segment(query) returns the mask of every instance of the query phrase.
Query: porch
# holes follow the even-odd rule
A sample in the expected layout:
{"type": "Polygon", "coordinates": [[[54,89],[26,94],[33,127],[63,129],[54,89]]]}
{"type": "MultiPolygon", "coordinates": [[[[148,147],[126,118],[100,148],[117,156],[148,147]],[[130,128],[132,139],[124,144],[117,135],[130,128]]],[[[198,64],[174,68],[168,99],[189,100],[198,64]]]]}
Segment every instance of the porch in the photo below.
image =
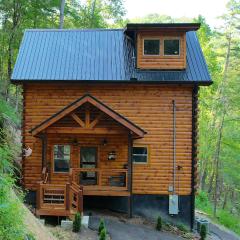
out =
{"type": "MultiPolygon", "coordinates": [[[[83,212],[83,196],[123,196],[131,198],[132,186],[132,149],[133,139],[142,137],[145,133],[143,130],[96,99],[91,96],[86,95],[63,109],[31,130],[32,134],[42,140],[42,181],[38,183],[37,198],[37,215],[73,216],[74,212],[83,212]]],[[[129,215],[131,211],[131,202],[129,199],[129,215]]]]}
{"type": "Polygon", "coordinates": [[[82,187],[83,191],[83,195],[100,196],[130,196],[130,191],[128,183],[128,169],[110,169],[92,168],[88,169],[84,168],[72,168],[70,174],[70,182],[72,182],[82,187]],[[96,181],[92,182],[84,182],[82,178],[83,174],[90,174],[88,173],[96,175],[96,181]]]}
{"type": "Polygon", "coordinates": [[[88,169],[78,168],[70,169],[69,177],[69,181],[65,184],[54,184],[48,183],[48,178],[49,174],[46,168],[44,168],[42,174],[43,180],[37,184],[37,198],[36,215],[63,216],[67,216],[72,218],[76,212],[83,212],[83,195],[98,196],[130,196],[130,192],[128,188],[128,172],[126,168],[121,170],[117,169],[88,169]],[[81,175],[88,173],[96,173],[96,182],[92,182],[85,183],[80,180],[84,180],[81,175]]]}

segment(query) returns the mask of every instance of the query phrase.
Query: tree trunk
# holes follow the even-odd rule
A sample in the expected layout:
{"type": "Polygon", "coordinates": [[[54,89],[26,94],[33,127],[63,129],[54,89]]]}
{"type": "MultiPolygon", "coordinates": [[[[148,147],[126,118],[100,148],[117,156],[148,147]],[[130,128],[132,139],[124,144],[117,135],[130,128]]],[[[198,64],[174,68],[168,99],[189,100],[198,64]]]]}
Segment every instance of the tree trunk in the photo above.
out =
{"type": "MultiPolygon", "coordinates": [[[[215,174],[214,198],[214,217],[216,217],[217,209],[218,198],[219,178],[220,155],[221,149],[221,143],[223,131],[224,122],[227,108],[227,105],[226,100],[224,94],[224,89],[225,89],[228,78],[228,71],[230,63],[230,55],[232,38],[231,32],[227,37],[228,42],[226,55],[226,59],[225,63],[223,76],[222,83],[219,88],[219,94],[218,92],[220,103],[222,103],[222,110],[220,123],[217,141],[216,145],[216,149],[214,159],[216,176],[215,174]]],[[[217,112],[214,113],[217,115],[217,112]]]]}
{"type": "Polygon", "coordinates": [[[204,191],[206,187],[206,182],[207,174],[208,170],[207,172],[207,168],[206,165],[202,171],[200,183],[200,188],[203,192],[204,191]]]}
{"type": "Polygon", "coordinates": [[[209,180],[208,194],[209,196],[212,192],[213,187],[213,183],[215,176],[214,166],[212,167],[213,171],[209,180]]]}
{"type": "Polygon", "coordinates": [[[93,14],[95,14],[96,0],[94,0],[93,3],[92,9],[91,20],[91,25],[90,23],[91,26],[89,27],[93,28],[94,26],[94,22],[95,16],[94,18],[95,15],[93,14]]]}
{"type": "Polygon", "coordinates": [[[225,209],[227,204],[228,196],[229,192],[229,189],[226,185],[225,190],[224,201],[223,202],[222,209],[225,209]]]}
{"type": "Polygon", "coordinates": [[[220,124],[219,131],[219,133],[217,141],[216,151],[215,156],[215,160],[214,158],[216,165],[215,169],[216,171],[215,181],[214,194],[214,217],[216,217],[217,207],[218,197],[219,179],[219,170],[220,160],[221,144],[223,131],[225,115],[226,115],[226,111],[224,110],[220,124]]]}
{"type": "Polygon", "coordinates": [[[65,0],[61,0],[60,13],[60,18],[59,29],[62,29],[63,28],[64,20],[64,14],[65,0]]]}

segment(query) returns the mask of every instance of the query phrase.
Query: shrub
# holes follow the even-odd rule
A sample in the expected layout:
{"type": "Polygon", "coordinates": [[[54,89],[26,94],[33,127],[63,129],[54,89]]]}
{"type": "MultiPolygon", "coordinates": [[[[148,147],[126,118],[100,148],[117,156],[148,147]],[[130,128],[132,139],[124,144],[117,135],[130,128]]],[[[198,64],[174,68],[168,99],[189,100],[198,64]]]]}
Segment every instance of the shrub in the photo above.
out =
{"type": "Polygon", "coordinates": [[[105,224],[103,219],[101,219],[100,222],[98,230],[98,235],[100,235],[102,230],[105,229],[105,224]]]}
{"type": "Polygon", "coordinates": [[[186,233],[188,232],[188,230],[185,225],[181,224],[180,224],[176,226],[178,227],[178,229],[183,232],[186,233]]]}
{"type": "Polygon", "coordinates": [[[25,239],[28,240],[35,240],[37,239],[33,236],[34,235],[30,233],[26,235],[25,239]]]}
{"type": "Polygon", "coordinates": [[[200,209],[202,211],[206,212],[206,213],[211,215],[212,213],[212,205],[208,198],[208,196],[206,192],[200,191],[196,197],[196,208],[200,209]]]}
{"type": "Polygon", "coordinates": [[[162,218],[159,216],[157,219],[156,229],[159,231],[163,230],[162,229],[162,218]]]}
{"type": "Polygon", "coordinates": [[[202,224],[200,228],[200,238],[201,236],[200,240],[205,240],[207,235],[207,229],[206,225],[202,224]]]}
{"type": "Polygon", "coordinates": [[[13,177],[13,173],[14,169],[11,162],[12,158],[11,150],[8,145],[2,145],[0,148],[0,239],[11,240],[22,240],[26,234],[27,230],[24,221],[24,211],[21,204],[23,197],[21,191],[17,188],[15,184],[15,180],[13,177]],[[15,191],[18,195],[16,197],[15,191]]]}
{"type": "Polygon", "coordinates": [[[106,240],[107,232],[106,234],[106,230],[107,229],[103,228],[100,233],[99,240],[106,240]]]}
{"type": "Polygon", "coordinates": [[[73,223],[73,232],[79,232],[81,229],[81,216],[79,212],[78,211],[75,215],[75,217],[73,223]]]}

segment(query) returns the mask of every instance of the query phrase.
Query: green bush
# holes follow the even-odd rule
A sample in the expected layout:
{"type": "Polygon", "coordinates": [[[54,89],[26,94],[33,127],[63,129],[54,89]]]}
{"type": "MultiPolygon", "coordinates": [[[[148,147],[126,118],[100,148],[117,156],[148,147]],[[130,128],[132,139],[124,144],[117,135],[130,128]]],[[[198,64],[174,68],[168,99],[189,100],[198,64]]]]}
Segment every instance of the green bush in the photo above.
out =
{"type": "Polygon", "coordinates": [[[15,179],[13,177],[14,169],[12,165],[11,160],[13,158],[13,154],[10,147],[6,144],[2,144],[0,147],[0,239],[11,240],[23,240],[27,233],[26,227],[24,223],[24,211],[21,204],[23,196],[20,190],[16,187],[15,183],[15,179]],[[17,197],[15,192],[17,192],[17,197]]]}
{"type": "Polygon", "coordinates": [[[159,216],[157,219],[156,230],[161,231],[162,229],[162,218],[159,216]]]}
{"type": "Polygon", "coordinates": [[[200,238],[201,236],[200,240],[205,240],[207,235],[207,229],[206,225],[204,225],[202,224],[200,228],[200,238]]]}
{"type": "Polygon", "coordinates": [[[107,235],[106,230],[107,229],[103,228],[100,233],[99,240],[106,240],[107,235]]]}
{"type": "Polygon", "coordinates": [[[105,224],[103,219],[101,219],[99,225],[98,232],[98,234],[99,236],[101,232],[104,228],[105,230],[105,224]]]}
{"type": "Polygon", "coordinates": [[[20,117],[13,107],[10,106],[5,100],[0,97],[0,117],[8,118],[9,119],[15,124],[19,125],[20,123],[20,117]]]}
{"type": "Polygon", "coordinates": [[[228,228],[234,231],[239,235],[240,235],[240,225],[239,216],[232,214],[229,211],[225,210],[218,210],[218,222],[228,228]]]}
{"type": "Polygon", "coordinates": [[[78,211],[75,215],[75,217],[73,223],[73,232],[79,232],[81,230],[81,226],[82,222],[81,215],[78,211]]]}
{"type": "Polygon", "coordinates": [[[25,238],[27,240],[36,240],[36,238],[32,235],[34,234],[29,233],[31,234],[27,234],[25,238]]]}
{"type": "Polygon", "coordinates": [[[176,226],[178,227],[178,229],[183,232],[186,233],[188,232],[188,230],[185,225],[181,224],[180,224],[176,226]]]}
{"type": "Polygon", "coordinates": [[[196,208],[200,209],[200,210],[205,212],[206,213],[210,215],[212,215],[213,211],[212,213],[212,205],[208,198],[208,196],[206,192],[199,192],[197,196],[196,197],[196,202],[195,200],[196,206],[196,208]]]}

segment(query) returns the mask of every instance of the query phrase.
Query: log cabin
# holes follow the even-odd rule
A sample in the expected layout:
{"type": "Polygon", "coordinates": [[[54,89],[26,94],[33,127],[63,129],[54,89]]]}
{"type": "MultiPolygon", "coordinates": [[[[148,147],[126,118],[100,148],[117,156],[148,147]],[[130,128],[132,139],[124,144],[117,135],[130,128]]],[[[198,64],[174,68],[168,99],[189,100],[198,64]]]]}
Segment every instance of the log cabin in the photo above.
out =
{"type": "Polygon", "coordinates": [[[194,204],[197,182],[197,136],[198,92],[200,86],[206,86],[212,83],[204,57],[196,33],[201,24],[196,23],[162,24],[136,24],[130,23],[123,29],[83,29],[77,30],[57,29],[31,29],[25,31],[11,80],[15,84],[21,84],[23,91],[22,140],[23,144],[22,179],[23,187],[28,190],[27,200],[36,206],[36,215],[41,216],[49,215],[71,217],[78,211],[82,212],[89,207],[107,208],[115,211],[126,212],[130,218],[133,214],[152,218],[160,215],[170,221],[183,223],[193,228],[194,214],[194,204]]]}

